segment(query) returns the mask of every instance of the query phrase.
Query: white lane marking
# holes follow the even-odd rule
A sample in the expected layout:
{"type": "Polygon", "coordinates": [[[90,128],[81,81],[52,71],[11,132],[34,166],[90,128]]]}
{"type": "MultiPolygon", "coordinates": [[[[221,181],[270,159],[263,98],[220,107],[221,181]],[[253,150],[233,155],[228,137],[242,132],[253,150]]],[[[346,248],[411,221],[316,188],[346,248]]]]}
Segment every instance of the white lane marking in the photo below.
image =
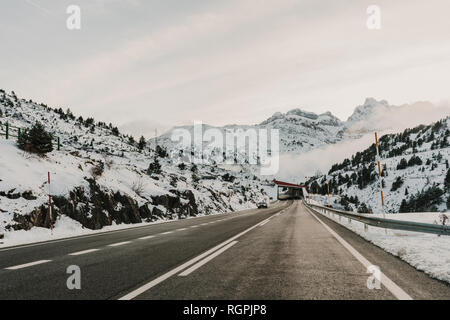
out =
{"type": "Polygon", "coordinates": [[[141,237],[138,239],[143,240],[150,239],[156,237],[154,235],[150,235],[148,236],[141,237]]]}
{"type": "Polygon", "coordinates": [[[101,250],[99,249],[89,249],[87,250],[80,251],[72,253],[71,253],[68,255],[75,256],[86,254],[97,251],[101,250]]]}
{"type": "MultiPolygon", "coordinates": [[[[322,224],[326,230],[330,232],[353,256],[367,268],[367,267],[374,265],[363,256],[346,241],[341,237],[327,225],[323,222],[308,208],[307,208],[312,216],[322,224]]],[[[410,296],[383,273],[381,271],[380,276],[380,281],[397,299],[402,300],[413,300],[411,296],[410,296]]]]}
{"type": "Polygon", "coordinates": [[[185,228],[180,228],[178,229],[174,230],[176,231],[183,231],[187,229],[185,228]]]}
{"type": "Polygon", "coordinates": [[[167,231],[162,233],[160,234],[162,235],[164,235],[169,234],[174,232],[172,231],[167,231]]]}
{"type": "Polygon", "coordinates": [[[123,241],[125,242],[121,242],[108,245],[108,246],[113,247],[119,246],[131,243],[131,241],[123,241]]]}
{"type": "Polygon", "coordinates": [[[265,222],[260,224],[259,226],[262,226],[269,222],[269,220],[265,221],[265,222]]]}
{"type": "MultiPolygon", "coordinates": [[[[50,240],[13,246],[9,246],[2,248],[0,248],[0,252],[14,250],[31,247],[57,243],[62,242],[78,240],[87,238],[103,236],[116,233],[127,232],[141,229],[146,228],[150,228],[156,225],[174,223],[179,222],[179,220],[171,220],[167,221],[152,223],[147,225],[135,227],[131,226],[123,229],[108,231],[100,232],[88,235],[68,237],[55,240],[50,240]]],[[[199,215],[198,217],[191,217],[186,219],[186,221],[191,220],[200,219],[204,217],[199,215]]],[[[243,215],[251,214],[251,210],[252,211],[257,209],[250,209],[250,213],[248,210],[244,210],[245,213],[240,213],[243,215]]],[[[227,216],[233,213],[223,213],[222,216],[227,216]]],[[[219,221],[227,220],[225,218],[219,221]]],[[[280,206],[283,203],[279,202],[280,206]]],[[[276,208],[277,206],[272,207],[276,208]]]]}
{"type": "Polygon", "coordinates": [[[234,241],[216,251],[212,254],[203,259],[181,273],[178,275],[183,277],[187,276],[202,266],[216,257],[237,243],[238,243],[238,241],[234,241]]]}
{"type": "Polygon", "coordinates": [[[225,241],[201,254],[194,258],[175,268],[153,280],[131,292],[118,299],[121,300],[130,300],[140,295],[145,292],[174,275],[185,269],[207,256],[213,253],[217,250],[247,233],[257,227],[261,222],[259,222],[251,227],[225,241]]]}
{"type": "Polygon", "coordinates": [[[199,226],[195,225],[194,226],[190,226],[190,228],[195,228],[199,226]]]}
{"type": "Polygon", "coordinates": [[[50,260],[39,260],[34,262],[23,264],[10,267],[5,268],[5,269],[10,270],[16,270],[28,267],[45,263],[52,261],[50,260]]]}

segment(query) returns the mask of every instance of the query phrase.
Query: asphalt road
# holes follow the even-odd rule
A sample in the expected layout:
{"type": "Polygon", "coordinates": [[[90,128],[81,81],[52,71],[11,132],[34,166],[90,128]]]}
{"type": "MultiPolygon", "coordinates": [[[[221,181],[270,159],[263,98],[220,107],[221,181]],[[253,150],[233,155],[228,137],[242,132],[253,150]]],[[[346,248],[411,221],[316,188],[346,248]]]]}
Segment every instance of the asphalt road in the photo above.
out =
{"type": "Polygon", "coordinates": [[[450,299],[450,287],[442,282],[432,279],[327,218],[313,214],[299,201],[278,202],[267,209],[242,211],[237,213],[209,216],[70,239],[0,250],[0,299],[394,299],[406,296],[415,299],[450,299]],[[367,280],[370,275],[361,261],[361,256],[381,268],[384,282],[380,289],[368,289],[367,280]],[[70,275],[66,271],[73,264],[81,269],[81,289],[68,290],[66,283],[70,275]]]}

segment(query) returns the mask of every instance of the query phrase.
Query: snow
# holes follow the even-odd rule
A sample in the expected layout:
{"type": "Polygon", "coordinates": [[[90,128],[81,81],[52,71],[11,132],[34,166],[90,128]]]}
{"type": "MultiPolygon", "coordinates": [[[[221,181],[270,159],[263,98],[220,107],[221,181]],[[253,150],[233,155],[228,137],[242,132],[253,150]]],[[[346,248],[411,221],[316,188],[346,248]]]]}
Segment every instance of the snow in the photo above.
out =
{"type": "MultiPolygon", "coordinates": [[[[12,246],[32,244],[45,241],[67,239],[75,237],[98,234],[107,232],[124,230],[157,224],[173,222],[177,220],[163,220],[151,222],[146,222],[131,224],[116,224],[114,223],[110,226],[106,226],[99,230],[92,230],[84,227],[78,222],[64,215],[60,215],[55,222],[53,230],[39,227],[34,227],[27,231],[23,230],[19,230],[11,232],[5,232],[4,239],[0,239],[0,248],[7,248],[12,246]]],[[[189,217],[186,219],[194,219],[198,217],[189,217]]],[[[160,207],[165,210],[165,208],[161,206],[160,207]]]]}
{"type": "MultiPolygon", "coordinates": [[[[432,234],[420,233],[407,231],[387,230],[387,235],[385,229],[369,226],[367,233],[364,229],[364,224],[354,220],[348,224],[348,219],[342,218],[339,222],[338,215],[324,215],[349,229],[375,245],[396,256],[403,260],[415,268],[424,272],[434,278],[450,283],[450,236],[440,236],[432,234]]],[[[406,213],[391,215],[387,218],[392,219],[409,221],[427,223],[434,223],[434,221],[439,221],[439,213],[431,213],[406,213]]],[[[370,217],[382,217],[382,214],[371,214],[370,217]]]]}
{"type": "MultiPolygon", "coordinates": [[[[47,206],[49,190],[47,182],[47,172],[51,172],[51,195],[66,197],[76,188],[83,188],[85,194],[88,198],[90,191],[88,179],[94,178],[102,191],[109,194],[119,193],[127,196],[136,201],[139,206],[147,205],[149,209],[157,208],[162,212],[167,214],[166,219],[173,219],[173,215],[165,207],[152,204],[152,197],[167,195],[176,197],[175,192],[191,191],[194,195],[200,215],[216,214],[256,207],[256,202],[268,197],[261,189],[261,181],[245,168],[234,171],[210,165],[199,165],[197,174],[200,178],[199,183],[193,182],[190,162],[185,170],[181,170],[170,157],[159,159],[163,173],[150,176],[146,172],[150,162],[154,160],[154,151],[146,147],[141,151],[134,145],[129,142],[129,136],[112,134],[112,126],[95,122],[95,126],[87,126],[75,118],[63,117],[52,109],[36,103],[17,98],[13,95],[0,91],[0,122],[27,129],[39,120],[50,133],[61,139],[61,151],[54,150],[43,157],[26,153],[18,149],[14,138],[6,140],[4,136],[0,136],[0,192],[10,196],[0,196],[0,234],[5,233],[5,243],[20,243],[35,240],[46,239],[49,231],[41,228],[34,228],[29,231],[9,231],[4,229],[15,224],[14,215],[27,215],[42,205],[47,206]],[[105,163],[102,175],[95,178],[91,170],[101,162],[105,163]],[[235,182],[226,182],[221,178],[227,172],[236,177],[235,182]],[[23,196],[23,192],[31,192],[35,200],[26,200],[23,196]],[[201,177],[210,175],[216,176],[214,182],[201,177]],[[216,201],[213,193],[222,198],[221,202],[216,201]],[[176,187],[171,185],[172,179],[176,179],[176,187]]],[[[90,233],[75,221],[70,222],[69,217],[59,216],[61,226],[55,226],[53,237],[90,233]]],[[[124,206],[118,202],[112,209],[119,210],[124,206]]],[[[188,203],[187,199],[181,197],[180,201],[183,205],[188,203]]]]}
{"type": "MultiPolygon", "coordinates": [[[[390,145],[388,150],[381,151],[381,166],[383,170],[386,169],[387,176],[383,176],[384,184],[383,191],[385,203],[385,211],[389,213],[398,213],[403,199],[407,200],[430,187],[434,185],[444,191],[441,202],[435,210],[441,212],[447,210],[447,200],[450,195],[448,191],[444,186],[444,180],[449,169],[450,155],[450,147],[432,148],[432,144],[439,138],[441,141],[448,138],[448,130],[450,130],[450,118],[446,118],[442,121],[443,125],[439,131],[434,132],[435,138],[427,143],[432,131],[431,126],[425,127],[417,133],[411,133],[409,139],[415,142],[419,140],[425,141],[420,145],[418,143],[414,151],[411,147],[403,151],[401,155],[397,156],[388,156],[392,150],[401,148],[405,143],[400,141],[390,145]],[[402,159],[408,161],[413,157],[417,157],[421,159],[422,164],[418,165],[408,166],[404,169],[396,168],[402,159]],[[403,183],[397,190],[393,191],[392,188],[394,181],[400,176],[403,183]]],[[[369,184],[361,190],[356,183],[352,183],[349,187],[347,183],[343,183],[338,186],[341,195],[357,197],[361,203],[365,203],[369,207],[376,213],[382,212],[380,196],[380,189],[378,177],[369,184]]],[[[375,155],[372,161],[367,161],[349,165],[344,168],[319,177],[315,179],[322,186],[322,179],[329,181],[333,179],[337,182],[339,176],[344,177],[348,175],[350,177],[364,166],[368,167],[371,163],[375,165],[375,155]]],[[[332,205],[336,207],[340,207],[340,196],[334,196],[332,205]]],[[[372,174],[378,176],[378,170],[376,164],[372,174]]],[[[399,136],[395,135],[390,138],[390,142],[394,141],[399,136]]],[[[358,209],[353,205],[353,209],[358,209]]]]}

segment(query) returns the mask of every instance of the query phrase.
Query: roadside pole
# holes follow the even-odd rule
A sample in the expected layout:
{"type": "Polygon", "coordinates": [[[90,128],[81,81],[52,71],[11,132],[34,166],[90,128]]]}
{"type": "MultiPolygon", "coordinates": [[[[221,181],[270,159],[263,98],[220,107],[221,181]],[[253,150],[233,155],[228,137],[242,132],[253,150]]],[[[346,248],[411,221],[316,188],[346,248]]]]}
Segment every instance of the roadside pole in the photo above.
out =
{"type": "Polygon", "coordinates": [[[51,183],[50,176],[50,172],[48,172],[48,183],[49,201],[49,219],[50,223],[51,233],[53,236],[53,229],[52,212],[52,204],[50,183],[51,183]]]}
{"type": "Polygon", "coordinates": [[[377,159],[378,171],[379,179],[380,191],[382,208],[383,218],[385,218],[384,201],[383,190],[381,172],[381,167],[380,160],[379,149],[378,136],[376,131],[375,133],[376,151],[377,155],[377,159]]]}
{"type": "Polygon", "coordinates": [[[331,207],[330,202],[330,192],[329,185],[329,181],[327,182],[328,196],[328,207],[331,207]]]}
{"type": "MultiPolygon", "coordinates": [[[[376,131],[375,133],[376,152],[377,158],[378,172],[379,178],[380,194],[381,198],[381,202],[383,218],[385,218],[384,200],[383,189],[381,171],[381,167],[380,160],[379,149],[378,136],[376,131]]],[[[385,233],[387,234],[387,229],[385,229],[385,233]]]]}

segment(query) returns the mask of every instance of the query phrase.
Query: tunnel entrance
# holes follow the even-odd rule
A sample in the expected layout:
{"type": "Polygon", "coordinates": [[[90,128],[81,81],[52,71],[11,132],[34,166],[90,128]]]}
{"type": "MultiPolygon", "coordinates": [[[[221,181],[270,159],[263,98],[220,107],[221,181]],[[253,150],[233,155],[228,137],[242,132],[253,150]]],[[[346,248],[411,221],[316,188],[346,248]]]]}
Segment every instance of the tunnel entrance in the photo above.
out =
{"type": "Polygon", "coordinates": [[[274,182],[277,188],[277,200],[301,199],[305,198],[304,197],[304,191],[306,191],[306,187],[302,185],[299,185],[285,182],[276,180],[274,180],[274,182]]]}

